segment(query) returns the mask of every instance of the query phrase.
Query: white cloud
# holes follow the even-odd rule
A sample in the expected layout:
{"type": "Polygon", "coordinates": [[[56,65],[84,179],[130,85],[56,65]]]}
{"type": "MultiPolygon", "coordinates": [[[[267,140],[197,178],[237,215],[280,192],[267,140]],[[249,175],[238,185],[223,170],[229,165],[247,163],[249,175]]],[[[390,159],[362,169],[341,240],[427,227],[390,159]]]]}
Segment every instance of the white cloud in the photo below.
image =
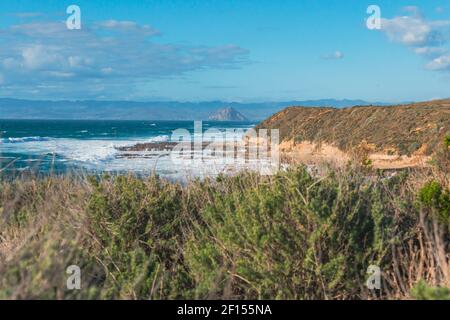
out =
{"type": "Polygon", "coordinates": [[[52,77],[59,78],[70,78],[75,76],[75,74],[70,72],[51,71],[45,71],[44,75],[45,74],[52,77]]]}
{"type": "Polygon", "coordinates": [[[155,29],[152,27],[148,25],[140,25],[135,22],[131,21],[106,20],[108,21],[106,21],[101,22],[96,25],[101,28],[114,30],[119,31],[129,31],[140,32],[149,36],[159,35],[160,31],[155,29]]]}
{"type": "Polygon", "coordinates": [[[405,7],[404,10],[412,15],[395,17],[390,19],[382,19],[381,27],[381,31],[385,33],[392,42],[399,43],[412,49],[412,51],[428,60],[426,68],[430,70],[449,70],[447,63],[447,59],[449,55],[448,42],[450,38],[450,20],[428,20],[423,17],[417,7],[405,7]]]}
{"type": "Polygon", "coordinates": [[[344,54],[340,51],[339,50],[334,52],[333,53],[322,56],[323,59],[330,60],[339,60],[343,58],[344,58],[344,54]]]}
{"type": "Polygon", "coordinates": [[[100,23],[98,24],[100,25],[107,28],[119,28],[132,29],[136,29],[138,26],[138,24],[132,21],[122,21],[112,20],[108,20],[100,23]]]}
{"type": "Polygon", "coordinates": [[[431,57],[436,56],[442,54],[446,52],[446,49],[441,47],[418,47],[414,49],[414,52],[420,55],[428,56],[431,57]]]}
{"type": "Polygon", "coordinates": [[[60,54],[56,52],[52,52],[52,48],[48,48],[41,45],[32,45],[22,49],[21,55],[23,59],[23,65],[27,68],[32,69],[36,69],[50,65],[55,63],[59,60],[65,59],[60,54]]]}
{"type": "Polygon", "coordinates": [[[382,19],[381,27],[383,31],[387,34],[391,41],[402,43],[402,44],[415,46],[418,45],[420,46],[429,44],[429,42],[433,40],[432,30],[433,31],[432,27],[425,21],[419,17],[402,16],[391,19],[382,19]]]}
{"type": "Polygon", "coordinates": [[[79,68],[85,66],[92,65],[93,61],[93,59],[89,57],[73,56],[69,56],[68,59],[68,63],[70,67],[75,68],[79,68]]]}
{"type": "Polygon", "coordinates": [[[446,54],[436,58],[427,64],[427,68],[431,70],[436,70],[440,71],[445,70],[450,70],[450,54],[446,54]]]}
{"type": "Polygon", "coordinates": [[[114,68],[108,67],[104,67],[106,68],[102,68],[101,71],[102,73],[107,74],[112,74],[114,70],[112,69],[114,68]]]}

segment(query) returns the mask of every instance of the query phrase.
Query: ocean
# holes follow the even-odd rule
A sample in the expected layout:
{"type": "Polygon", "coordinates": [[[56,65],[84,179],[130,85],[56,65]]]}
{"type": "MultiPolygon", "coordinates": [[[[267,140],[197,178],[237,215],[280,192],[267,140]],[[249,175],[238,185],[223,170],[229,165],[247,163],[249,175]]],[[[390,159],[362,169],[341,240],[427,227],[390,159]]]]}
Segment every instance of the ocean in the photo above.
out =
{"type": "MultiPolygon", "coordinates": [[[[197,164],[192,166],[187,161],[185,166],[172,162],[167,152],[155,152],[147,156],[127,157],[121,156],[121,151],[117,148],[132,146],[141,143],[162,143],[171,141],[173,131],[177,129],[185,129],[192,133],[194,132],[194,121],[144,121],[58,120],[0,120],[0,171],[2,175],[24,172],[32,172],[40,174],[63,174],[71,172],[100,173],[104,172],[115,173],[123,173],[130,172],[138,174],[147,174],[154,173],[173,179],[178,179],[187,175],[199,176],[219,172],[221,169],[204,168],[197,164]]],[[[213,128],[223,132],[228,129],[246,130],[255,126],[256,122],[247,121],[243,122],[226,122],[204,121],[202,125],[202,132],[213,128]]]]}

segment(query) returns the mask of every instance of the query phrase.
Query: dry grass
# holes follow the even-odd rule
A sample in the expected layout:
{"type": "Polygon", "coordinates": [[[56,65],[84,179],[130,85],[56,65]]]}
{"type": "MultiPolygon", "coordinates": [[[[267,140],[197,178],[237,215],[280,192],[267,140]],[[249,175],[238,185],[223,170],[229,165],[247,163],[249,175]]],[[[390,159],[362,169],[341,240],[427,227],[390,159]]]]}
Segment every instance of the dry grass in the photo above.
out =
{"type": "Polygon", "coordinates": [[[322,167],[320,175],[309,175],[304,167],[298,167],[269,178],[246,172],[233,177],[220,177],[216,180],[194,181],[182,186],[151,177],[145,179],[128,176],[95,178],[69,177],[27,178],[1,181],[0,189],[0,298],[101,299],[257,298],[312,299],[378,299],[449,298],[445,289],[450,287],[450,256],[449,223],[436,218],[436,208],[419,203],[417,193],[428,180],[436,181],[445,188],[450,187],[448,176],[432,169],[404,172],[390,178],[363,169],[343,168],[331,171],[322,167]],[[383,286],[381,292],[370,291],[365,287],[366,269],[371,264],[378,264],[383,272],[383,286]],[[67,290],[65,269],[74,263],[82,268],[82,291],[67,290]]]}

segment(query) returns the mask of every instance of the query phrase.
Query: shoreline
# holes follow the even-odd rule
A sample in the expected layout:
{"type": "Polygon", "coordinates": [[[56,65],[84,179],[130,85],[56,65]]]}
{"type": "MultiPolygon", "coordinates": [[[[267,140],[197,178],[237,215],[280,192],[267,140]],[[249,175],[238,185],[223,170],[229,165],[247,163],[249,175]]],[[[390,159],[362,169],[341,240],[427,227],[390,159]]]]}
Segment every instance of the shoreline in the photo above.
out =
{"type": "MultiPolygon", "coordinates": [[[[332,164],[337,167],[343,167],[351,161],[357,159],[348,152],[343,151],[335,146],[325,143],[302,142],[295,145],[292,141],[284,141],[279,144],[280,160],[280,164],[303,164],[308,166],[312,166],[324,163],[332,164]]],[[[430,166],[431,156],[421,154],[405,155],[390,155],[379,152],[368,153],[366,157],[370,162],[372,169],[393,170],[412,168],[425,168],[430,166]]],[[[169,154],[181,142],[150,142],[146,143],[138,143],[131,146],[115,147],[120,152],[116,157],[123,158],[151,158],[169,154]],[[161,154],[161,152],[167,152],[167,154],[161,154]]],[[[243,147],[240,151],[245,152],[245,159],[249,159],[249,152],[254,150],[250,148],[247,140],[239,146],[234,145],[234,158],[238,157],[238,148],[243,147]]],[[[202,141],[202,152],[209,148],[213,153],[214,149],[214,142],[206,142],[202,141]]],[[[195,151],[195,146],[193,142],[186,142],[182,147],[191,151],[191,157],[195,151]]],[[[231,152],[226,141],[222,143],[224,154],[231,152]]],[[[269,146],[268,151],[271,151],[269,146]]]]}

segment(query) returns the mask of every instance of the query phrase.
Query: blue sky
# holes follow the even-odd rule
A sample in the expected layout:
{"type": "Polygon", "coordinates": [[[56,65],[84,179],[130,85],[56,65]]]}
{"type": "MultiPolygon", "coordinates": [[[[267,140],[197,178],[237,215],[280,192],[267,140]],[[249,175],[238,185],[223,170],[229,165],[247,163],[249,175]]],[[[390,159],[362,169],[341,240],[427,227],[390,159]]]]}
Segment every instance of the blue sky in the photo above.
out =
{"type": "Polygon", "coordinates": [[[450,97],[450,4],[448,0],[432,1],[294,0],[157,0],[115,0],[17,0],[0,2],[0,96],[33,99],[94,99],[202,101],[209,100],[244,101],[280,101],[331,98],[349,98],[393,102],[450,97]],[[66,9],[71,4],[79,5],[81,12],[82,30],[67,30],[65,22],[67,18],[66,9]],[[367,7],[374,3],[381,8],[382,30],[370,30],[366,27],[367,7]]]}

